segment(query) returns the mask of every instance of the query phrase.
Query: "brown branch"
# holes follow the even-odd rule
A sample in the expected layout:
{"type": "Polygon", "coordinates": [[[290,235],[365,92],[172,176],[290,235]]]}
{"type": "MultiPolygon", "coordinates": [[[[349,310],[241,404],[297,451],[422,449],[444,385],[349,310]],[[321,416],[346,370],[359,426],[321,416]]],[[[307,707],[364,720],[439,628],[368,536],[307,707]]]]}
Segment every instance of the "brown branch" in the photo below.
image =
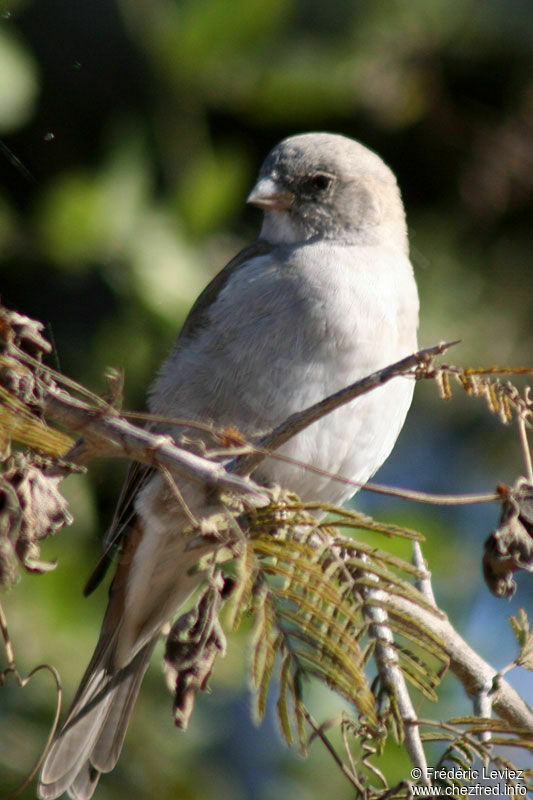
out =
{"type": "Polygon", "coordinates": [[[500,675],[495,669],[477,654],[457,632],[445,615],[435,614],[403,597],[396,595],[389,595],[387,599],[387,607],[403,615],[409,616],[421,625],[429,627],[441,640],[450,660],[450,670],[462,684],[469,697],[473,698],[488,685],[494,685],[492,697],[493,708],[500,717],[513,725],[533,732],[533,712],[516,691],[500,675]]]}
{"type": "Polygon", "coordinates": [[[435,357],[443,353],[459,341],[452,341],[421,350],[360,380],[359,380],[301,411],[293,414],[272,431],[254,442],[253,445],[262,451],[240,456],[228,465],[228,470],[239,475],[250,474],[269,453],[263,451],[276,450],[301,431],[338,408],[386,383],[395,377],[404,375],[416,368],[427,367],[435,357]]]}
{"type": "Polygon", "coordinates": [[[223,466],[181,448],[177,446],[171,436],[163,436],[133,425],[110,409],[108,413],[103,409],[94,409],[55,387],[44,387],[43,412],[51,420],[83,435],[84,441],[64,457],[81,464],[97,456],[129,458],[151,466],[167,468],[172,473],[205,485],[209,488],[236,492],[257,502],[269,503],[269,498],[264,489],[250,480],[227,472],[223,466]]]}
{"type": "MultiPolygon", "coordinates": [[[[372,621],[371,628],[372,634],[376,642],[375,657],[378,672],[385,687],[395,695],[403,725],[404,738],[406,749],[413,766],[420,770],[423,785],[428,785],[428,765],[418,726],[414,723],[418,718],[409,693],[404,675],[400,667],[397,653],[393,646],[394,642],[393,634],[388,624],[388,615],[384,609],[376,605],[366,605],[364,614],[372,621]]],[[[369,589],[366,595],[375,602],[389,596],[381,589],[369,589]]],[[[370,579],[376,577],[369,574],[370,579]]]]}

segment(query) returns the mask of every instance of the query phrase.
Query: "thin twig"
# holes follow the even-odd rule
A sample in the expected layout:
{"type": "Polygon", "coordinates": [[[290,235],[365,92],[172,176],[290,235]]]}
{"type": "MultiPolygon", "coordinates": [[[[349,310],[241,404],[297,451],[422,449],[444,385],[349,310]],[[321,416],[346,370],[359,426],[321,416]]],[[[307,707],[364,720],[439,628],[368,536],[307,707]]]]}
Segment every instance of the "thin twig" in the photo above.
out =
{"type": "Polygon", "coordinates": [[[160,470],[178,503],[179,506],[193,527],[196,529],[200,528],[200,523],[185,500],[171,472],[165,465],[161,465],[160,470]]]}
{"type": "Polygon", "coordinates": [[[36,673],[43,670],[48,671],[54,679],[56,687],[56,708],[49,734],[40,754],[30,771],[18,786],[7,795],[3,800],[13,800],[32,782],[44,759],[57,730],[61,713],[62,703],[62,688],[59,674],[53,666],[48,664],[41,664],[30,671],[26,677],[21,676],[16,667],[14,649],[9,636],[7,621],[2,605],[0,603],[0,631],[4,644],[4,649],[8,665],[0,674],[0,686],[3,686],[8,675],[12,674],[16,682],[21,688],[25,687],[36,673]]]}
{"type": "Polygon", "coordinates": [[[523,456],[526,470],[526,473],[529,483],[533,483],[533,468],[526,427],[526,420],[524,414],[519,414],[517,419],[519,436],[523,456]]]}
{"type": "MultiPolygon", "coordinates": [[[[255,443],[239,442],[237,450],[238,454],[226,467],[178,447],[170,437],[165,438],[128,424],[124,417],[189,427],[208,432],[222,440],[228,433],[200,421],[165,417],[137,412],[125,412],[119,416],[116,409],[81,386],[47,367],[46,371],[54,378],[91,401],[90,405],[43,381],[40,388],[44,396],[44,410],[46,415],[69,428],[85,434],[85,438],[77,442],[67,456],[73,463],[84,463],[96,455],[129,457],[147,464],[164,464],[172,471],[192,480],[247,494],[256,494],[257,499],[267,500],[260,487],[249,482],[241,483],[237,477],[251,472],[264,458],[269,457],[295,465],[353,487],[414,501],[439,505],[459,505],[494,501],[499,498],[497,494],[441,495],[370,483],[363,485],[346,477],[334,474],[272,451],[313,422],[354,398],[418,366],[430,363],[431,359],[457,342],[451,342],[422,350],[351,385],[303,411],[293,415],[280,426],[255,443]]],[[[35,367],[39,363],[21,351],[19,357],[35,367]]],[[[232,455],[232,448],[227,448],[227,455],[232,455]]]]}
{"type": "Polygon", "coordinates": [[[493,502],[500,499],[500,495],[496,493],[458,494],[444,494],[428,493],[416,490],[405,489],[397,487],[389,487],[372,483],[368,483],[360,488],[368,491],[396,497],[422,503],[443,506],[454,506],[493,502]]]}
{"type": "MultiPolygon", "coordinates": [[[[266,490],[248,479],[227,472],[223,465],[212,462],[177,446],[171,436],[162,436],[137,427],[117,416],[93,409],[57,389],[45,386],[44,413],[50,418],[84,435],[84,446],[75,452],[77,463],[94,456],[125,457],[153,466],[165,465],[171,472],[211,488],[236,492],[257,502],[268,503],[269,499],[266,490]]],[[[70,453],[64,457],[71,458],[75,453],[70,453]]]]}
{"type": "Polygon", "coordinates": [[[413,543],[413,549],[412,564],[425,576],[415,578],[415,585],[416,587],[430,604],[437,608],[431,582],[431,573],[428,571],[426,562],[423,556],[421,546],[419,541],[415,540],[413,543]]]}
{"type": "MultiPolygon", "coordinates": [[[[498,501],[500,497],[499,493],[447,494],[429,493],[417,490],[406,489],[401,487],[392,487],[372,482],[362,483],[348,478],[337,473],[332,473],[295,458],[254,445],[250,445],[251,452],[260,454],[264,456],[300,467],[310,472],[329,478],[334,481],[351,486],[357,489],[427,504],[446,506],[466,505],[498,501]]],[[[227,469],[231,470],[233,465],[238,461],[237,457],[233,462],[229,463],[227,469]]]]}
{"type": "Polygon", "coordinates": [[[348,741],[348,730],[352,720],[344,718],[341,722],[340,728],[344,746],[345,751],[349,761],[350,767],[352,774],[357,775],[357,771],[350,747],[348,741]]]}
{"type": "MultiPolygon", "coordinates": [[[[339,474],[329,472],[305,462],[246,441],[226,450],[210,450],[207,457],[212,458],[222,456],[233,456],[234,461],[228,465],[228,470],[232,470],[232,465],[238,462],[239,457],[254,453],[300,467],[314,474],[318,474],[357,489],[427,504],[446,506],[465,505],[497,501],[501,496],[495,493],[451,494],[431,493],[399,487],[393,487],[371,482],[364,483],[353,480],[339,474]]],[[[211,434],[214,438],[223,439],[228,437],[228,433],[212,424],[186,418],[181,418],[156,415],[145,412],[135,412],[125,411],[120,415],[128,419],[136,419],[149,422],[190,428],[211,434]]]]}
{"type": "Polygon", "coordinates": [[[276,450],[293,437],[317,421],[340,407],[386,383],[395,377],[406,374],[415,368],[427,365],[437,356],[459,342],[455,341],[441,344],[421,350],[354,383],[325,398],[302,411],[294,413],[272,431],[253,443],[257,450],[255,453],[239,457],[228,465],[228,471],[241,475],[249,474],[267,457],[263,451],[276,450]]]}
{"type": "Polygon", "coordinates": [[[321,740],[332,757],[338,766],[351,783],[363,797],[366,795],[365,788],[359,781],[356,774],[353,773],[342,760],[320,726],[316,723],[307,710],[303,708],[303,714],[307,722],[313,730],[315,735],[321,740]]]}

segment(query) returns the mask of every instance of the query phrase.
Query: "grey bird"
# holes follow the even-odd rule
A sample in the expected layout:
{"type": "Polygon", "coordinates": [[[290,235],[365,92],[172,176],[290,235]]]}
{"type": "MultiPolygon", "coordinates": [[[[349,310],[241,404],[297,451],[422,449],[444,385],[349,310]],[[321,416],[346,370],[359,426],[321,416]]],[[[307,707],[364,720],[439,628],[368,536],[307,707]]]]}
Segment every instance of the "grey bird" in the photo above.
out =
{"type": "MultiPolygon", "coordinates": [[[[417,350],[418,296],[409,255],[404,209],[394,174],[376,154],[354,140],[336,134],[310,133],[286,138],[271,151],[247,200],[265,212],[259,237],[231,260],[198,297],[170,354],[149,391],[149,408],[154,414],[213,423],[220,429],[231,425],[253,440],[292,415],[360,378],[417,350]]],[[[118,760],[131,712],[151,654],[162,629],[196,588],[199,578],[187,573],[193,562],[180,532],[189,522],[162,475],[135,465],[124,488],[107,542],[120,542],[120,554],[100,637],[65,722],[42,766],[38,796],[52,799],[67,791],[70,797],[85,800],[92,796],[101,773],[111,771],[118,760]]],[[[355,490],[330,476],[337,474],[365,484],[391,452],[411,404],[414,381],[399,377],[317,421],[278,450],[284,455],[319,468],[321,474],[271,457],[262,462],[253,477],[260,483],[281,485],[298,493],[304,501],[344,502],[355,490]]],[[[179,488],[191,513],[200,518],[216,507],[197,486],[182,482],[179,488]]],[[[157,428],[180,439],[187,429],[161,425],[157,428]]],[[[198,440],[202,435],[194,429],[188,440],[198,440]]],[[[91,589],[104,571],[98,568],[91,589]]]]}

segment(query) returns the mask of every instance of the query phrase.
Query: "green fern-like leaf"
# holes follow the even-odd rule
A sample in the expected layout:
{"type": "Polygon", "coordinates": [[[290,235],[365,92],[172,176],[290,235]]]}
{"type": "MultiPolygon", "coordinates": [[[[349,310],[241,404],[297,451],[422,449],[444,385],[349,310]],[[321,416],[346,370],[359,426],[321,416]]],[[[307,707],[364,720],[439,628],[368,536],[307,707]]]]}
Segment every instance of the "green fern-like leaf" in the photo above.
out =
{"type": "Polygon", "coordinates": [[[282,734],[289,747],[294,744],[294,738],[289,717],[288,704],[288,695],[290,689],[292,695],[292,686],[290,686],[290,675],[291,661],[290,654],[286,653],[282,661],[280,671],[280,683],[279,694],[277,704],[278,717],[282,734]]]}
{"type": "Polygon", "coordinates": [[[243,615],[250,609],[252,590],[257,572],[253,551],[249,547],[245,547],[244,552],[237,564],[236,586],[232,596],[232,602],[229,620],[230,626],[234,629],[238,628],[242,620],[243,615]]]}
{"type": "Polygon", "coordinates": [[[526,613],[523,608],[519,609],[517,618],[511,616],[510,619],[511,626],[519,645],[520,649],[519,655],[515,661],[517,665],[533,671],[533,630],[531,630],[528,618],[526,613]]]}
{"type": "Polygon", "coordinates": [[[263,719],[266,708],[267,695],[274,670],[276,659],[280,651],[282,643],[282,637],[280,633],[275,634],[273,615],[268,603],[264,603],[267,610],[268,626],[268,630],[265,634],[264,656],[261,668],[257,675],[257,688],[256,717],[259,722],[263,719]]]}
{"type": "Polygon", "coordinates": [[[290,496],[288,501],[249,513],[249,532],[237,571],[237,586],[233,602],[233,621],[237,626],[245,614],[251,614],[254,620],[251,638],[251,682],[255,689],[255,715],[258,721],[263,718],[272,681],[278,664],[277,713],[282,734],[288,745],[297,744],[302,753],[308,749],[310,718],[302,689],[306,678],[317,679],[349,701],[356,711],[360,735],[365,743],[365,758],[370,758],[387,727],[394,728],[397,741],[403,741],[403,725],[394,695],[389,688],[381,687],[378,695],[373,691],[366,673],[366,667],[374,652],[380,629],[389,628],[393,633],[397,662],[408,680],[426,696],[435,699],[435,688],[448,660],[438,636],[408,614],[387,606],[387,598],[395,594],[434,613],[439,614],[412,585],[411,580],[420,576],[420,571],[411,564],[380,549],[340,534],[336,527],[371,530],[391,536],[398,535],[420,539],[415,533],[379,524],[362,514],[335,509],[334,519],[320,524],[309,514],[309,510],[290,496]],[[382,626],[374,624],[368,611],[374,604],[388,613],[382,626]]]}

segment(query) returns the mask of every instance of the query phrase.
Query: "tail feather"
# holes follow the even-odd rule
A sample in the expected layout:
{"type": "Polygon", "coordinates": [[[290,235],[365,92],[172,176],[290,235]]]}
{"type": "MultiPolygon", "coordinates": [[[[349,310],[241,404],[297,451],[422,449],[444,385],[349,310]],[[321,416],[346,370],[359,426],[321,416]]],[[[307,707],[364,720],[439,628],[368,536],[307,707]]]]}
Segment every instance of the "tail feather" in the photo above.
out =
{"type": "Polygon", "coordinates": [[[41,772],[38,794],[42,800],[52,800],[66,791],[76,800],[87,800],[92,796],[101,773],[112,770],[119,757],[130,716],[157,637],[145,645],[126,666],[114,673],[101,666],[97,667],[94,658],[91,663],[92,671],[87,672],[64,725],[46,757],[41,772]]]}
{"type": "Polygon", "coordinates": [[[105,724],[101,730],[91,754],[91,764],[101,773],[109,772],[114,768],[119,758],[131,714],[154,647],[157,641],[157,637],[145,645],[133,660],[118,673],[119,681],[115,691],[112,703],[109,709],[105,724]]]}
{"type": "Polygon", "coordinates": [[[44,762],[41,772],[38,794],[43,800],[58,797],[71,786],[80,771],[89,760],[93,748],[106,719],[108,710],[113,698],[111,693],[104,694],[110,685],[110,678],[101,670],[97,680],[92,681],[90,688],[95,692],[82,695],[78,703],[74,705],[60,733],[54,742],[44,762]],[[100,694],[100,702],[94,703],[94,698],[100,694]]]}
{"type": "MultiPolygon", "coordinates": [[[[160,515],[160,496],[156,490],[153,499],[157,510],[147,510],[149,535],[145,536],[145,525],[135,524],[129,529],[123,544],[117,570],[110,589],[110,597],[98,643],[75,697],[65,723],[51,747],[42,767],[38,792],[40,800],[53,800],[66,791],[75,800],[90,800],[100,775],[113,769],[119,757],[130,716],[145,672],[162,626],[187,599],[201,581],[202,573],[188,574],[204,553],[197,549],[187,551],[187,538],[175,535],[181,523],[180,514],[160,515]]],[[[201,500],[205,506],[205,498],[202,491],[201,500]]],[[[206,552],[213,546],[206,546],[206,552]]]]}
{"type": "Polygon", "coordinates": [[[85,763],[68,789],[69,796],[75,800],[83,800],[92,797],[99,779],[101,773],[92,766],[89,762],[85,763]]]}

